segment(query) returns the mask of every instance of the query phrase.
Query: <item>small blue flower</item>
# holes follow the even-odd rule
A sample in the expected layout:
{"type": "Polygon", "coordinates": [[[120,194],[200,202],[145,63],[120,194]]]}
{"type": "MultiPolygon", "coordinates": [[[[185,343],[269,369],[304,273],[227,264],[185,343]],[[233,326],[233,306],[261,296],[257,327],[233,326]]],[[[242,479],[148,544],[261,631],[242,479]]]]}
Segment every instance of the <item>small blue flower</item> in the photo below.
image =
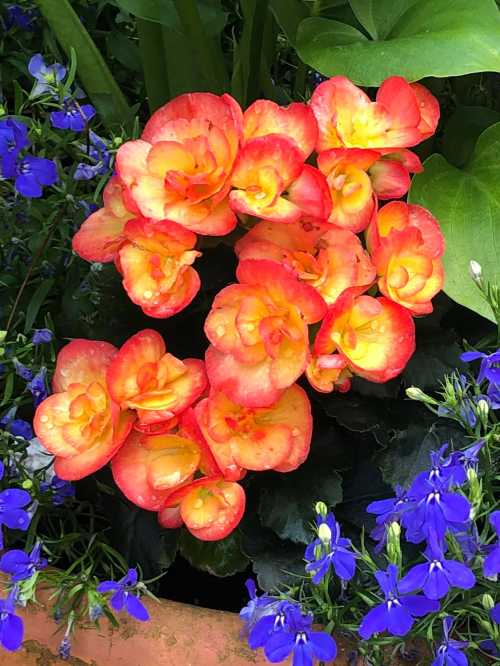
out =
{"type": "Polygon", "coordinates": [[[337,652],[337,647],[333,638],[325,632],[313,631],[311,627],[313,617],[304,615],[298,609],[290,614],[288,626],[284,630],[272,632],[264,647],[265,655],[270,663],[280,663],[293,654],[292,666],[312,666],[316,659],[328,662],[335,659],[337,652]]]}
{"type": "Polygon", "coordinates": [[[53,332],[49,329],[44,328],[40,329],[35,329],[34,333],[32,337],[32,343],[36,346],[43,344],[47,344],[51,342],[53,338],[53,332]]]}
{"type": "Polygon", "coordinates": [[[46,367],[42,367],[39,372],[35,375],[31,381],[27,383],[26,387],[31,393],[33,397],[33,402],[35,407],[39,405],[48,395],[48,391],[46,385],[46,377],[47,371],[46,367]]]}
{"type": "Polygon", "coordinates": [[[380,633],[387,630],[391,635],[404,636],[409,632],[414,623],[414,618],[423,616],[439,610],[439,604],[436,600],[432,600],[420,595],[403,595],[398,588],[398,567],[391,563],[385,571],[375,571],[375,576],[386,600],[381,604],[371,609],[363,619],[359,629],[360,636],[366,640],[376,633],[380,633]]]}
{"type": "Polygon", "coordinates": [[[467,362],[472,362],[481,359],[480,370],[477,379],[477,383],[479,384],[486,380],[490,382],[500,384],[500,349],[491,354],[489,354],[477,351],[470,351],[462,353],[460,357],[461,360],[467,362]]]}
{"type": "Polygon", "coordinates": [[[6,6],[6,11],[5,26],[7,30],[10,30],[13,26],[25,31],[34,31],[34,24],[37,14],[33,9],[27,9],[15,4],[6,6]]]}
{"type": "Polygon", "coordinates": [[[71,644],[70,639],[68,634],[65,634],[59,646],[58,653],[59,657],[63,660],[68,660],[71,655],[71,644]]]}
{"type": "Polygon", "coordinates": [[[15,419],[10,422],[7,429],[13,436],[22,438],[29,441],[29,440],[33,439],[34,435],[32,427],[29,423],[21,419],[15,419]]]}
{"type": "Polygon", "coordinates": [[[492,577],[500,573],[500,511],[495,511],[489,515],[489,521],[493,528],[497,536],[497,542],[493,546],[484,561],[483,566],[483,572],[485,576],[492,577]]]}
{"type": "MultiPolygon", "coordinates": [[[[297,612],[301,617],[300,607],[297,603],[288,601],[280,601],[272,607],[272,611],[259,619],[250,631],[248,638],[249,647],[254,650],[265,646],[271,635],[275,632],[290,629],[291,627],[292,618],[297,616],[297,612]]],[[[304,624],[304,628],[310,625],[304,624]]]]}
{"type": "Polygon", "coordinates": [[[42,54],[35,54],[30,60],[28,66],[28,70],[32,77],[36,78],[36,84],[31,94],[33,97],[48,92],[53,92],[55,86],[63,80],[66,75],[66,68],[58,62],[52,65],[46,65],[42,54]]]}
{"type": "Polygon", "coordinates": [[[43,569],[47,566],[47,560],[41,556],[41,542],[35,544],[30,554],[28,554],[21,550],[11,550],[5,553],[0,559],[0,570],[5,573],[11,575],[11,580],[15,582],[27,579],[32,577],[34,573],[43,569]]]}
{"type": "Polygon", "coordinates": [[[240,618],[244,621],[246,630],[250,631],[259,619],[265,615],[271,614],[279,602],[280,601],[275,598],[264,595],[258,596],[256,592],[256,587],[255,583],[252,579],[248,579],[245,584],[247,588],[250,598],[248,602],[241,610],[239,614],[240,618]]]}
{"type": "Polygon", "coordinates": [[[57,167],[54,161],[30,155],[27,155],[16,164],[16,168],[15,187],[18,193],[27,198],[38,198],[42,196],[44,186],[50,186],[54,184],[58,181],[57,167]]]}
{"type": "Polygon", "coordinates": [[[376,527],[371,531],[370,535],[373,540],[377,542],[376,552],[380,552],[385,545],[387,538],[387,526],[393,522],[399,522],[404,514],[415,506],[415,502],[410,499],[406,491],[398,484],[395,489],[395,497],[375,501],[369,504],[366,511],[376,515],[376,527]]]}
{"type": "Polygon", "coordinates": [[[306,571],[313,574],[312,580],[313,584],[319,584],[332,566],[337,576],[345,581],[351,580],[355,573],[356,558],[351,549],[351,543],[349,539],[341,537],[340,526],[331,512],[326,517],[317,514],[316,520],[318,527],[318,538],[314,539],[307,547],[305,553],[305,559],[310,563],[306,565],[306,571]]]}
{"type": "Polygon", "coordinates": [[[32,380],[34,376],[32,371],[26,366],[14,358],[13,363],[16,374],[27,382],[32,380]]]}
{"type": "Polygon", "coordinates": [[[449,638],[449,634],[453,623],[453,618],[450,616],[446,616],[443,620],[443,640],[437,651],[435,658],[431,666],[468,666],[468,661],[466,656],[461,650],[469,645],[467,642],[454,640],[449,638]]]}
{"type": "Polygon", "coordinates": [[[138,577],[136,569],[130,569],[120,581],[116,582],[108,580],[101,583],[97,586],[97,591],[103,594],[113,592],[110,601],[111,607],[118,612],[125,608],[128,613],[137,620],[144,621],[149,620],[149,614],[147,610],[140,600],[138,595],[131,593],[137,584],[138,577]]]}
{"type": "Polygon", "coordinates": [[[399,582],[398,587],[399,591],[405,594],[413,591],[422,590],[427,599],[441,599],[449,592],[450,588],[470,589],[475,585],[476,579],[472,571],[464,564],[456,560],[449,560],[445,558],[443,543],[438,540],[432,533],[428,542],[428,546],[424,554],[428,562],[415,565],[399,582]]]}
{"type": "Polygon", "coordinates": [[[490,614],[491,619],[492,619],[495,623],[500,624],[500,603],[498,603],[491,609],[490,614]]]}
{"type": "MultiPolygon", "coordinates": [[[[0,492],[0,526],[5,525],[11,529],[16,529],[26,531],[31,521],[30,515],[22,508],[26,506],[31,502],[31,497],[27,491],[20,489],[10,488],[0,492]]],[[[0,549],[3,549],[3,536],[0,528],[0,549]]]]}
{"type": "Polygon", "coordinates": [[[21,645],[23,640],[24,630],[23,622],[21,618],[15,614],[15,607],[18,588],[14,587],[11,591],[6,599],[0,599],[0,642],[5,649],[9,651],[16,651],[21,645]]]}
{"type": "Polygon", "coordinates": [[[84,153],[88,155],[93,164],[83,163],[78,163],[73,178],[76,180],[89,180],[97,176],[105,174],[109,171],[111,163],[111,155],[108,149],[108,145],[106,141],[90,130],[89,135],[89,144],[84,146],[82,143],[79,147],[84,153]]]}
{"type": "Polygon", "coordinates": [[[78,105],[74,100],[64,100],[62,110],[51,112],[50,117],[51,123],[54,128],[79,132],[83,131],[87,126],[89,120],[94,117],[96,112],[94,107],[89,104],[78,105]]]}
{"type": "Polygon", "coordinates": [[[62,505],[66,500],[75,496],[75,487],[71,482],[61,479],[55,474],[50,483],[44,482],[40,485],[40,489],[42,492],[53,491],[52,503],[56,506],[62,505]]]}
{"type": "Polygon", "coordinates": [[[30,144],[27,127],[22,123],[16,120],[7,118],[0,120],[0,175],[4,178],[12,178],[15,174],[15,167],[17,158],[21,150],[29,146],[30,144]]]}
{"type": "Polygon", "coordinates": [[[104,615],[103,607],[99,604],[94,604],[90,606],[89,611],[89,617],[92,622],[95,622],[104,615]]]}

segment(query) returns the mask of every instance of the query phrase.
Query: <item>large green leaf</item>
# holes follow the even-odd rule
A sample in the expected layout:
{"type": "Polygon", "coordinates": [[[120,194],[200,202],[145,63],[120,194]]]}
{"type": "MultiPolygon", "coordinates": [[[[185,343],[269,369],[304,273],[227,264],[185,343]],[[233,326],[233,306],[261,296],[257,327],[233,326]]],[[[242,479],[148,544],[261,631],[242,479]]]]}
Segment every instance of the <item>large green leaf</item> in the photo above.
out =
{"type": "MultiPolygon", "coordinates": [[[[122,9],[139,18],[161,24],[178,32],[179,34],[183,34],[183,30],[175,6],[174,0],[115,0],[116,4],[122,9]]],[[[213,37],[221,32],[224,27],[227,15],[222,9],[219,0],[198,0],[197,4],[202,21],[207,34],[213,37]]]]}
{"type": "Polygon", "coordinates": [[[120,125],[132,120],[131,111],[127,102],[95,44],[68,0],[37,0],[37,4],[69,59],[72,48],[77,56],[77,67],[78,77],[90,99],[96,107],[104,123],[108,125],[120,125]]]}
{"type": "Polygon", "coordinates": [[[472,157],[463,170],[450,165],[440,154],[432,155],[424,164],[425,170],[414,178],[410,191],[409,200],[427,207],[438,219],[446,239],[446,252],[444,258],[446,275],[444,290],[452,299],[495,322],[490,306],[480,297],[477,287],[468,276],[468,264],[472,258],[481,264],[485,279],[500,285],[500,122],[484,130],[478,141],[472,157]]]}
{"type": "Polygon", "coordinates": [[[351,26],[337,21],[317,17],[304,19],[299,25],[296,44],[299,55],[308,64],[327,76],[342,74],[352,79],[355,83],[367,86],[377,86],[389,75],[401,75],[412,81],[428,76],[443,77],[483,71],[500,71],[500,16],[495,0],[453,0],[421,0],[398,2],[375,0],[360,0],[351,4],[359,20],[370,33],[378,35],[379,39],[373,41],[351,26]],[[400,14],[401,7],[405,10],[400,14]]]}
{"type": "Polygon", "coordinates": [[[212,542],[202,541],[192,536],[187,530],[183,530],[181,534],[179,546],[181,554],[187,559],[192,566],[207,572],[213,575],[223,577],[233,575],[238,572],[245,570],[249,563],[247,558],[242,552],[240,544],[241,538],[238,531],[234,531],[227,537],[221,540],[212,542]]]}

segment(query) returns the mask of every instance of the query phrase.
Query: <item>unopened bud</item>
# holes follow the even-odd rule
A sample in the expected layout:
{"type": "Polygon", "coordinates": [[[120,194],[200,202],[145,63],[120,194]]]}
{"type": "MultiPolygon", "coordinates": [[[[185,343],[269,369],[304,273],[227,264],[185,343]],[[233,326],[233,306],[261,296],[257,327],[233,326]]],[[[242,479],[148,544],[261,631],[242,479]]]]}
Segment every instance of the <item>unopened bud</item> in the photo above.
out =
{"type": "Polygon", "coordinates": [[[387,532],[387,554],[390,562],[400,567],[402,560],[402,556],[400,542],[401,529],[399,523],[396,521],[392,521],[388,527],[387,532]]]}
{"type": "Polygon", "coordinates": [[[320,501],[316,503],[315,508],[315,512],[319,515],[323,517],[327,517],[328,509],[325,503],[321,501],[320,501]]]}
{"type": "Polygon", "coordinates": [[[6,330],[0,330],[0,344],[4,342],[6,338],[7,332],[6,330]]]}
{"type": "Polygon", "coordinates": [[[22,488],[26,490],[28,490],[32,488],[33,486],[33,481],[30,479],[26,479],[22,484],[22,488]]]}
{"type": "Polygon", "coordinates": [[[474,281],[479,283],[481,281],[482,273],[482,268],[480,264],[476,261],[472,259],[469,263],[469,271],[471,276],[474,281]]]}
{"type": "Polygon", "coordinates": [[[326,523],[321,523],[318,529],[318,536],[321,541],[324,545],[326,545],[330,544],[332,535],[330,528],[326,523]]]}
{"type": "Polygon", "coordinates": [[[488,402],[484,399],[480,399],[476,405],[476,411],[478,416],[485,425],[488,422],[489,406],[488,402]]]}
{"type": "Polygon", "coordinates": [[[429,404],[437,404],[435,399],[423,392],[420,388],[412,386],[406,389],[406,394],[408,398],[429,404]]]}
{"type": "Polygon", "coordinates": [[[482,484],[477,474],[476,470],[472,467],[467,469],[467,476],[469,483],[469,499],[471,504],[470,519],[473,520],[479,511],[482,504],[483,497],[482,488],[482,484]]]}
{"type": "Polygon", "coordinates": [[[398,522],[394,521],[390,523],[388,533],[389,531],[389,535],[393,535],[398,538],[400,537],[401,532],[401,528],[398,522]]]}
{"type": "Polygon", "coordinates": [[[483,594],[481,600],[482,605],[485,610],[490,610],[495,607],[495,602],[493,598],[490,594],[483,594]]]}

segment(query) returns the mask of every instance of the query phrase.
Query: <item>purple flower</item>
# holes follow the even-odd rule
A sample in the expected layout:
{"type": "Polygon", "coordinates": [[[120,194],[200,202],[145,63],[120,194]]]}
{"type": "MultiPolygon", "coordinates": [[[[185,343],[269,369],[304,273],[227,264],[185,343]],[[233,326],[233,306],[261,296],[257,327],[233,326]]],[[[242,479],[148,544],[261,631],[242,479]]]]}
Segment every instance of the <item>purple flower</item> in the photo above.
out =
{"type": "Polygon", "coordinates": [[[33,439],[34,435],[31,425],[27,422],[21,419],[15,419],[10,422],[7,429],[12,435],[16,437],[20,437],[26,440],[30,440],[33,439]]]}
{"type": "MultiPolygon", "coordinates": [[[[23,508],[31,502],[31,498],[28,492],[21,489],[11,488],[0,492],[0,526],[5,525],[11,529],[18,529],[23,531],[27,530],[31,519],[29,515],[23,508]]],[[[0,528],[0,549],[3,549],[3,536],[0,528]]]]}
{"type": "Polygon", "coordinates": [[[46,385],[46,377],[47,371],[46,367],[42,367],[39,372],[35,375],[31,381],[27,383],[26,388],[32,393],[34,405],[35,407],[39,405],[48,395],[48,391],[46,385]]]}
{"type": "Polygon", "coordinates": [[[116,582],[110,580],[100,583],[97,589],[98,592],[103,593],[113,592],[110,602],[112,608],[119,613],[124,607],[130,615],[138,620],[143,621],[149,620],[149,614],[147,610],[140,600],[138,595],[131,593],[136,586],[138,577],[136,569],[130,569],[120,581],[116,582]]]}
{"type": "Polygon", "coordinates": [[[489,403],[491,409],[496,410],[500,408],[500,384],[490,383],[487,390],[487,395],[489,403]]]}
{"type": "Polygon", "coordinates": [[[59,646],[58,653],[59,657],[63,660],[68,660],[71,655],[71,643],[68,634],[65,634],[59,646]]]}
{"type": "Polygon", "coordinates": [[[64,100],[62,110],[51,112],[50,117],[51,123],[54,128],[79,132],[83,131],[87,126],[88,122],[96,113],[95,108],[89,104],[78,105],[74,100],[64,100]]]}
{"type": "Polygon", "coordinates": [[[438,539],[443,539],[447,529],[468,523],[471,509],[469,501],[463,496],[448,490],[449,482],[441,483],[417,477],[407,494],[416,502],[414,509],[403,516],[402,523],[406,530],[406,540],[412,543],[418,543],[428,537],[431,531],[435,533],[438,539]]]}
{"type": "Polygon", "coordinates": [[[331,512],[330,512],[326,517],[317,514],[316,520],[318,527],[318,537],[307,546],[305,553],[305,558],[309,563],[306,567],[306,571],[313,574],[312,583],[319,584],[332,566],[337,576],[345,581],[352,579],[355,573],[356,558],[351,549],[351,543],[349,539],[341,537],[340,526],[331,512]]]}
{"type": "Polygon", "coordinates": [[[33,96],[37,96],[47,92],[53,92],[54,86],[63,80],[66,74],[66,68],[62,65],[58,63],[51,65],[46,65],[42,54],[35,54],[30,60],[28,66],[29,73],[36,79],[36,84],[31,94],[33,96]]]}
{"type": "Polygon", "coordinates": [[[241,610],[239,614],[240,618],[244,621],[246,630],[250,631],[259,619],[264,616],[272,613],[274,609],[280,602],[275,598],[264,595],[258,596],[256,592],[256,587],[255,583],[252,579],[248,579],[245,584],[247,588],[250,598],[248,602],[241,610]]]}
{"type": "Polygon", "coordinates": [[[500,657],[500,651],[497,646],[494,640],[488,639],[489,640],[482,641],[479,645],[480,649],[488,653],[494,657],[500,657]]]}
{"type": "Polygon", "coordinates": [[[31,144],[28,138],[28,130],[24,124],[14,119],[4,119],[0,121],[0,175],[4,178],[9,178],[15,176],[15,165],[19,152],[31,144]]]}
{"type": "Polygon", "coordinates": [[[416,565],[399,581],[398,590],[404,594],[421,589],[428,599],[440,599],[446,595],[451,587],[456,587],[462,589],[470,589],[475,585],[476,579],[471,570],[464,563],[454,560],[446,560],[443,545],[432,533],[428,542],[428,546],[424,554],[428,562],[416,565]]]}
{"type": "Polygon", "coordinates": [[[280,601],[273,607],[272,612],[265,615],[258,620],[250,631],[248,638],[249,647],[254,650],[265,646],[271,635],[275,632],[289,629],[292,616],[300,612],[300,607],[297,603],[288,601],[280,601]]]}
{"type": "Polygon", "coordinates": [[[16,374],[27,382],[32,380],[34,376],[32,371],[26,366],[20,362],[15,358],[13,361],[16,374]]]}
{"type": "Polygon", "coordinates": [[[387,630],[391,635],[402,636],[406,635],[413,625],[415,617],[421,617],[431,612],[439,611],[439,603],[435,600],[428,599],[421,595],[404,595],[399,591],[397,582],[398,572],[398,567],[390,563],[386,572],[382,571],[375,572],[375,576],[384,594],[385,602],[371,609],[363,619],[359,629],[359,632],[363,639],[367,640],[374,634],[387,630]]]}
{"type": "Polygon", "coordinates": [[[466,472],[462,463],[461,455],[452,454],[445,457],[444,455],[449,446],[446,442],[438,451],[433,451],[430,453],[431,465],[431,469],[417,475],[413,483],[426,479],[431,483],[446,485],[454,484],[459,485],[463,484],[467,479],[466,472]]]}
{"type": "Polygon", "coordinates": [[[470,362],[481,359],[480,370],[477,379],[477,383],[479,384],[485,380],[494,383],[500,383],[500,350],[488,355],[485,353],[477,351],[470,351],[462,353],[460,357],[461,361],[470,362]]]}
{"type": "Polygon", "coordinates": [[[92,622],[95,622],[104,615],[103,607],[99,604],[92,604],[89,609],[89,617],[92,622]]]}
{"type": "Polygon", "coordinates": [[[450,464],[454,465],[458,464],[462,466],[466,477],[468,469],[476,469],[479,461],[479,454],[485,443],[484,440],[478,440],[466,449],[452,453],[450,457],[450,464]]]}
{"type": "Polygon", "coordinates": [[[449,633],[453,624],[453,618],[450,616],[446,616],[443,620],[443,639],[438,649],[431,666],[468,666],[468,661],[466,656],[462,651],[463,648],[467,647],[468,642],[454,640],[449,638],[449,633]]]}
{"type": "Polygon", "coordinates": [[[23,623],[21,618],[15,614],[15,606],[17,594],[17,589],[15,586],[11,591],[6,599],[0,599],[0,642],[5,649],[9,651],[16,651],[21,645],[23,640],[24,628],[23,623]]]}
{"type": "Polygon", "coordinates": [[[15,187],[18,193],[27,198],[38,198],[42,196],[44,186],[50,186],[57,182],[58,178],[56,163],[51,160],[30,155],[26,155],[16,166],[15,187]]]}
{"type": "Polygon", "coordinates": [[[79,147],[84,153],[88,155],[93,164],[83,163],[78,163],[73,178],[76,180],[89,180],[97,176],[107,173],[110,168],[111,162],[111,156],[108,150],[108,143],[91,130],[89,132],[89,144],[85,145],[81,144],[79,147]]]}
{"type": "Polygon", "coordinates": [[[497,541],[494,545],[485,559],[483,565],[483,572],[485,576],[490,577],[494,576],[500,572],[500,511],[495,511],[489,515],[489,521],[493,528],[497,536],[497,541]]]}
{"type": "Polygon", "coordinates": [[[41,542],[35,544],[30,554],[28,554],[21,550],[12,550],[5,553],[0,559],[0,570],[10,575],[12,581],[16,582],[27,579],[32,577],[34,573],[43,569],[47,566],[47,560],[41,556],[41,542]]]}
{"type": "Polygon", "coordinates": [[[36,12],[32,9],[25,9],[17,4],[7,5],[6,11],[5,26],[8,31],[13,27],[16,27],[22,30],[28,31],[32,31],[34,28],[33,24],[36,17],[36,12]]]}
{"type": "Polygon", "coordinates": [[[53,338],[53,332],[49,329],[43,328],[41,329],[35,329],[34,333],[32,337],[32,342],[34,345],[47,344],[51,342],[53,338]]]}
{"type": "Polygon", "coordinates": [[[471,563],[475,559],[476,555],[482,551],[483,547],[476,525],[473,523],[465,530],[459,528],[458,531],[454,528],[451,529],[452,533],[464,557],[466,563],[471,563]]]}
{"type": "Polygon", "coordinates": [[[406,511],[411,510],[415,503],[411,501],[406,492],[399,484],[395,489],[396,497],[375,501],[369,504],[366,511],[376,515],[376,526],[370,533],[371,538],[378,542],[375,550],[379,553],[384,546],[387,538],[387,525],[393,522],[399,522],[406,511]]]}
{"type": "Polygon", "coordinates": [[[500,603],[498,603],[491,609],[490,614],[491,619],[492,619],[495,623],[500,624],[500,603]]]}
{"type": "Polygon", "coordinates": [[[266,657],[270,663],[280,663],[293,654],[292,666],[313,666],[314,660],[329,661],[335,659],[337,652],[337,647],[335,642],[329,634],[311,630],[312,617],[302,615],[299,608],[289,615],[288,626],[282,630],[275,631],[271,634],[264,647],[266,657]]]}
{"type": "Polygon", "coordinates": [[[63,505],[66,500],[75,496],[75,487],[71,482],[61,479],[55,474],[50,484],[50,489],[54,492],[53,496],[52,501],[55,506],[63,505]]]}

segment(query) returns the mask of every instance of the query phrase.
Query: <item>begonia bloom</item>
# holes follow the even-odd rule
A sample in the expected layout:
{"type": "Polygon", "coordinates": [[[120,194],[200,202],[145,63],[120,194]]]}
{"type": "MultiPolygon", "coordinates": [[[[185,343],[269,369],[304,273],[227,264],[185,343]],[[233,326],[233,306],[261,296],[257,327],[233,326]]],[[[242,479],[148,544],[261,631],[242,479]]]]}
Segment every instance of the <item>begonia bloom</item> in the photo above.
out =
{"type": "Polygon", "coordinates": [[[169,220],[154,221],[143,218],[137,218],[127,222],[124,231],[125,240],[119,249],[117,264],[123,276],[123,285],[132,301],[141,307],[146,315],[158,318],[170,317],[189,305],[199,290],[200,280],[197,273],[191,266],[200,253],[193,249],[196,243],[196,234],[169,220]]]}
{"type": "Polygon", "coordinates": [[[322,323],[314,342],[314,355],[331,354],[336,351],[347,360],[347,366],[351,372],[371,381],[379,383],[385,382],[396,376],[403,370],[415,349],[415,327],[410,313],[400,305],[384,297],[375,298],[365,295],[358,296],[348,289],[339,297],[334,305],[330,307],[322,323]]]}
{"type": "Polygon", "coordinates": [[[329,224],[303,219],[296,223],[282,224],[263,221],[256,225],[236,243],[235,250],[241,260],[248,259],[270,259],[288,266],[294,271],[300,280],[315,288],[328,305],[333,304],[338,297],[346,288],[357,287],[361,293],[370,287],[376,277],[375,269],[368,254],[363,248],[358,237],[351,231],[334,227],[329,224]]]}
{"type": "Polygon", "coordinates": [[[204,477],[183,486],[168,497],[159,515],[160,524],[166,527],[171,523],[174,512],[169,510],[178,508],[178,514],[191,534],[202,541],[213,541],[225,538],[236,528],[244,513],[246,503],[244,490],[238,483],[227,481],[222,478],[204,477]]]}
{"type": "Polygon", "coordinates": [[[322,393],[329,393],[335,390],[343,393],[348,391],[351,386],[351,373],[348,368],[348,362],[345,357],[337,353],[333,354],[325,354],[312,357],[305,371],[306,377],[313,388],[322,393]]]}
{"type": "Polygon", "coordinates": [[[274,404],[265,408],[247,408],[233,402],[221,392],[212,392],[209,397],[197,405],[195,410],[201,428],[210,446],[214,448],[214,456],[226,449],[228,457],[240,468],[257,471],[276,469],[280,471],[290,471],[300,465],[306,459],[309,449],[312,431],[312,421],[310,403],[303,389],[295,384],[286,390],[274,404]]]}
{"type": "Polygon", "coordinates": [[[141,423],[152,424],[165,421],[182,412],[200,396],[206,387],[206,376],[203,362],[197,359],[186,359],[182,361],[166,351],[165,344],[160,334],[153,330],[146,329],[131,337],[121,348],[112,361],[107,372],[107,379],[109,391],[114,401],[123,408],[135,409],[141,423]]]}
{"type": "Polygon", "coordinates": [[[116,160],[116,169],[142,215],[156,220],[169,219],[195,232],[206,235],[223,235],[229,233],[236,225],[236,217],[228,205],[229,180],[242,138],[242,120],[240,107],[229,95],[217,96],[210,93],[193,93],[180,96],[156,111],[146,125],[141,139],[127,142],[118,149],[116,160]]]}
{"type": "Polygon", "coordinates": [[[431,299],[441,290],[444,280],[444,269],[441,259],[430,256],[425,252],[425,246],[420,229],[409,227],[401,231],[392,231],[386,239],[381,243],[373,254],[372,259],[379,277],[378,284],[380,291],[387,297],[406,308],[416,315],[429,314],[433,309],[431,299]]]}
{"type": "Polygon", "coordinates": [[[118,177],[113,176],[104,188],[103,195],[104,206],[93,213],[86,219],[73,238],[72,243],[73,250],[81,257],[90,262],[99,262],[103,263],[113,261],[124,238],[124,228],[126,223],[135,216],[133,204],[127,200],[123,185],[118,177]]]}
{"type": "Polygon", "coordinates": [[[316,149],[319,152],[333,148],[345,147],[350,148],[403,148],[416,145],[433,134],[439,119],[439,104],[432,94],[419,84],[409,84],[403,77],[393,76],[384,81],[377,92],[376,101],[372,102],[367,94],[343,76],[335,76],[317,86],[312,95],[310,103],[318,123],[319,134],[316,149]]]}
{"type": "Polygon", "coordinates": [[[243,130],[245,143],[254,138],[274,134],[279,134],[293,140],[302,153],[303,159],[307,159],[314,149],[317,140],[318,132],[315,116],[310,107],[302,103],[295,102],[286,107],[281,107],[271,100],[259,99],[252,103],[243,114],[243,130]]]}
{"type": "Polygon", "coordinates": [[[373,218],[366,232],[367,245],[370,252],[374,252],[380,244],[394,231],[402,231],[408,228],[417,228],[421,234],[423,243],[422,251],[431,258],[437,258],[444,253],[445,245],[444,238],[438,222],[427,209],[421,206],[398,201],[393,201],[383,206],[373,218]]]}
{"type": "Polygon", "coordinates": [[[326,307],[324,301],[313,288],[299,281],[292,271],[272,261],[248,259],[240,262],[237,271],[238,284],[229,285],[216,296],[205,324],[205,332],[212,345],[206,353],[207,370],[212,387],[225,393],[234,402],[249,407],[269,406],[278,399],[282,391],[296,381],[307,365],[309,353],[307,324],[317,322],[323,317],[326,307]]]}
{"type": "Polygon", "coordinates": [[[120,411],[120,407],[111,399],[106,384],[106,371],[118,350],[112,345],[106,342],[79,339],[71,342],[62,349],[58,356],[53,382],[54,393],[43,401],[37,409],[34,419],[35,433],[45,448],[56,456],[54,465],[57,476],[65,480],[76,480],[88,475],[105,465],[121,447],[131,428],[134,416],[130,411],[120,411]]]}

